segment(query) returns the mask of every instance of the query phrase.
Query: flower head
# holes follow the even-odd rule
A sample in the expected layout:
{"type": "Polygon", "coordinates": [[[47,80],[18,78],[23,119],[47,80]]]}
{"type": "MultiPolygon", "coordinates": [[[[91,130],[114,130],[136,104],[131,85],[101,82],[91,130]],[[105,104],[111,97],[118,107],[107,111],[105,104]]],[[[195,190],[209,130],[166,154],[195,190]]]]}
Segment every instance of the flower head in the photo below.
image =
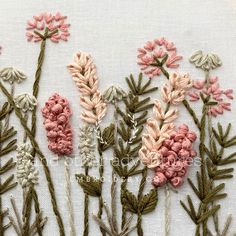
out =
{"type": "Polygon", "coordinates": [[[233,98],[233,90],[231,89],[221,89],[218,81],[218,77],[210,77],[209,79],[209,83],[208,83],[204,80],[195,80],[193,84],[194,91],[193,89],[190,93],[189,91],[190,101],[198,101],[200,98],[200,94],[205,94],[203,95],[209,96],[209,101],[213,104],[209,107],[208,111],[208,114],[213,116],[215,117],[224,113],[224,111],[230,111],[231,109],[231,103],[228,102],[229,98],[231,101],[233,98]]]}
{"type": "Polygon", "coordinates": [[[29,42],[30,41],[38,42],[50,37],[50,41],[57,43],[61,40],[66,41],[70,34],[69,33],[68,29],[70,25],[65,22],[67,18],[67,16],[63,16],[60,12],[57,12],[55,16],[50,13],[42,13],[36,16],[33,16],[33,20],[27,22],[27,28],[26,36],[29,42]]]}
{"type": "Polygon", "coordinates": [[[160,38],[152,41],[148,41],[144,46],[143,48],[139,48],[138,51],[138,65],[140,65],[145,74],[151,78],[155,76],[159,76],[162,72],[164,64],[167,68],[176,68],[180,65],[177,62],[182,59],[182,56],[177,55],[177,50],[174,44],[164,38],[160,38]]]}
{"type": "Polygon", "coordinates": [[[198,51],[197,51],[190,57],[189,61],[194,64],[197,68],[200,68],[205,71],[210,71],[208,70],[214,69],[222,65],[222,63],[220,59],[217,54],[209,53],[204,55],[202,51],[200,50],[198,51]]]}
{"type": "Polygon", "coordinates": [[[94,138],[94,129],[92,126],[86,125],[81,128],[80,127],[79,140],[79,151],[82,162],[83,167],[92,167],[96,165],[95,149],[94,138]]]}
{"type": "Polygon", "coordinates": [[[24,94],[19,95],[14,98],[15,105],[24,112],[31,111],[32,111],[37,104],[37,100],[36,99],[33,95],[30,95],[26,93],[24,94]]]}
{"type": "Polygon", "coordinates": [[[66,99],[55,93],[48,100],[45,104],[44,109],[43,107],[42,112],[44,119],[44,124],[47,134],[48,142],[48,146],[50,150],[59,155],[69,155],[73,152],[72,136],[72,132],[71,127],[69,121],[71,115],[71,111],[67,99],[66,99]]]}
{"type": "Polygon", "coordinates": [[[127,95],[123,89],[119,87],[111,86],[103,93],[103,98],[105,102],[110,103],[114,103],[116,101],[121,101],[124,97],[128,96],[127,95]]]}
{"type": "Polygon", "coordinates": [[[153,184],[157,187],[163,186],[165,183],[169,182],[175,187],[179,187],[183,183],[183,179],[187,172],[188,168],[192,161],[192,158],[196,156],[196,152],[193,148],[193,143],[196,139],[196,134],[192,131],[190,131],[187,125],[183,124],[176,130],[172,133],[168,139],[164,140],[162,144],[156,152],[160,157],[159,163],[155,169],[155,174],[153,180],[153,184]]]}
{"type": "Polygon", "coordinates": [[[165,103],[170,103],[174,105],[176,105],[180,103],[185,99],[187,92],[192,86],[193,84],[191,79],[190,78],[189,74],[184,74],[182,75],[176,72],[171,74],[170,75],[170,83],[168,84],[164,84],[161,88],[161,92],[162,98],[165,103]]]}
{"type": "Polygon", "coordinates": [[[15,82],[20,83],[27,78],[25,74],[17,69],[12,67],[7,67],[0,70],[0,78],[1,78],[5,81],[10,82],[8,83],[13,84],[15,82]]]}
{"type": "Polygon", "coordinates": [[[20,185],[24,188],[29,186],[33,184],[33,185],[38,183],[38,174],[39,174],[35,167],[33,163],[33,157],[31,154],[32,148],[30,144],[29,143],[26,143],[19,145],[17,149],[17,159],[16,163],[17,173],[17,179],[20,185]]]}

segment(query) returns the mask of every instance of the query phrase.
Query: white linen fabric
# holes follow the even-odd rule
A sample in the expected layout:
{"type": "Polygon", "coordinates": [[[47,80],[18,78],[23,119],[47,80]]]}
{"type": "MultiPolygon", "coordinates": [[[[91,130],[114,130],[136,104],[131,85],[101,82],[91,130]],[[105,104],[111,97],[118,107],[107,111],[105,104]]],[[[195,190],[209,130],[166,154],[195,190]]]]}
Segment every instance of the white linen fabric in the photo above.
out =
{"type": "MultiPolygon", "coordinates": [[[[159,1],[151,0],[104,0],[100,1],[90,0],[52,0],[48,1],[16,0],[1,0],[0,15],[0,44],[3,48],[0,58],[0,67],[13,66],[25,72],[28,77],[27,81],[17,86],[16,93],[31,92],[39,49],[39,43],[28,43],[25,36],[26,21],[32,19],[32,16],[42,12],[61,13],[68,16],[67,22],[71,24],[70,31],[71,35],[68,41],[57,44],[48,41],[46,47],[46,53],[40,85],[38,113],[37,139],[50,163],[50,167],[60,211],[63,217],[67,234],[69,236],[69,225],[64,186],[64,171],[63,162],[52,162],[54,154],[48,150],[42,117],[40,110],[50,95],[56,92],[69,99],[73,112],[72,119],[74,138],[75,158],[79,159],[77,147],[78,141],[78,131],[83,122],[79,119],[80,109],[78,92],[65,66],[72,61],[73,54],[78,51],[83,51],[91,54],[97,66],[100,80],[100,90],[104,91],[109,85],[118,85],[126,88],[125,77],[132,73],[137,76],[140,70],[136,63],[137,48],[143,46],[146,41],[163,36],[176,44],[179,54],[184,56],[178,71],[188,72],[196,79],[204,78],[203,72],[195,68],[188,61],[189,56],[196,50],[200,49],[206,52],[213,52],[219,55],[223,63],[222,67],[212,72],[214,75],[218,75],[223,88],[235,88],[236,62],[236,28],[232,26],[236,20],[236,2],[232,0],[202,0],[194,1],[184,0],[180,1],[172,0],[159,1]]],[[[187,194],[194,195],[186,180],[184,185],[178,189],[178,194],[171,193],[171,228],[170,235],[174,236],[187,235],[194,235],[195,226],[179,204],[179,200],[185,200],[187,194]]],[[[40,172],[39,184],[37,188],[42,209],[48,220],[44,230],[44,236],[59,235],[55,218],[53,213],[46,181],[42,167],[38,165],[40,172]]],[[[164,189],[159,189],[158,204],[156,210],[150,214],[143,216],[144,236],[164,235],[164,189]]],[[[72,192],[77,235],[82,235],[83,229],[83,192],[74,177],[75,173],[80,173],[84,170],[77,164],[71,163],[71,170],[72,192]]],[[[225,190],[228,194],[227,200],[223,200],[220,212],[220,220],[222,224],[230,212],[234,217],[230,233],[235,232],[236,216],[236,178],[227,181],[225,190]]],[[[105,153],[105,172],[104,197],[109,204],[110,182],[111,171],[109,160],[111,153],[105,153]]],[[[98,202],[96,198],[90,198],[90,235],[100,235],[98,227],[91,217],[91,213],[96,213],[98,202]]],[[[22,202],[21,189],[18,185],[14,190],[4,196],[4,206],[10,207],[9,197],[11,193],[16,199],[17,205],[21,210],[22,202]]],[[[232,121],[236,132],[235,119],[236,103],[232,104],[232,112],[227,112],[219,119],[225,124],[232,121]]],[[[196,130],[191,119],[182,106],[178,122],[188,124],[190,128],[196,130]]],[[[19,121],[15,117],[11,122],[19,130],[18,137],[20,141],[23,134],[19,121]]],[[[129,189],[137,191],[139,182],[136,178],[133,183],[129,183],[129,189]]],[[[190,169],[189,176],[194,179],[195,174],[199,167],[193,165],[190,169]]],[[[104,121],[103,125],[108,124],[112,117],[111,113],[104,121]]],[[[12,228],[7,231],[6,235],[16,235],[12,228]]],[[[154,84],[158,84],[161,78],[155,78],[154,84]]],[[[90,172],[97,176],[97,168],[90,172]]],[[[194,108],[200,110],[198,106],[194,104],[194,108]]],[[[116,200],[119,204],[119,194],[116,200]]],[[[137,235],[135,231],[130,235],[137,235]]],[[[1,93],[1,102],[4,98],[1,93]]],[[[152,94],[153,100],[156,95],[152,94]]]]}

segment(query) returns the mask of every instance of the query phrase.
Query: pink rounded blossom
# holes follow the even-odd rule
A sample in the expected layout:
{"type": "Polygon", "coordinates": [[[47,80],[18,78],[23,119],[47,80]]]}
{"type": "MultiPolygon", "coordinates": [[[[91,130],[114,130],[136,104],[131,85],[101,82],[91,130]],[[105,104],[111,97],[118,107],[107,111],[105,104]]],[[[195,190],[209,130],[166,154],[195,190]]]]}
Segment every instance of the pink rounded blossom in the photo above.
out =
{"type": "Polygon", "coordinates": [[[153,178],[153,185],[157,187],[163,186],[166,182],[170,182],[174,187],[179,187],[183,182],[183,178],[186,176],[189,165],[190,166],[192,159],[196,156],[196,152],[193,148],[193,143],[196,139],[196,134],[192,131],[190,131],[187,125],[183,124],[176,130],[171,134],[170,138],[166,139],[162,144],[159,150],[161,154],[160,164],[155,168],[155,174],[153,178]]]}
{"type": "Polygon", "coordinates": [[[139,48],[138,51],[138,65],[140,65],[142,70],[149,78],[153,78],[154,76],[158,76],[162,73],[161,68],[160,66],[156,65],[157,61],[161,63],[163,59],[167,56],[167,60],[164,62],[162,66],[164,65],[168,68],[176,68],[180,65],[176,63],[183,58],[182,57],[182,56],[177,55],[177,50],[174,44],[164,38],[160,38],[152,41],[148,41],[144,46],[143,48],[139,48]]]}
{"type": "Polygon", "coordinates": [[[190,101],[198,101],[200,98],[200,93],[202,93],[207,96],[210,96],[210,101],[212,102],[216,102],[216,104],[211,106],[208,111],[208,115],[210,115],[216,117],[217,115],[221,115],[226,111],[231,111],[231,103],[228,102],[228,99],[232,100],[233,98],[233,90],[231,89],[227,89],[225,90],[221,89],[218,81],[218,77],[210,77],[209,80],[210,83],[208,84],[203,80],[198,80],[194,81],[193,88],[196,89],[190,92],[189,91],[190,101]]]}
{"type": "Polygon", "coordinates": [[[68,101],[64,98],[59,95],[60,94],[54,93],[48,100],[45,104],[44,109],[43,107],[42,112],[44,119],[44,124],[47,134],[48,142],[48,146],[50,150],[59,155],[69,155],[73,152],[72,136],[72,132],[69,120],[71,116],[71,112],[68,101]]]}
{"type": "Polygon", "coordinates": [[[51,42],[58,43],[60,40],[67,41],[68,38],[70,34],[68,30],[68,29],[70,25],[66,23],[67,16],[62,16],[60,12],[57,12],[55,16],[50,13],[41,13],[41,14],[37,16],[33,16],[33,20],[29,21],[27,21],[27,28],[26,36],[28,41],[32,41],[37,42],[44,40],[46,29],[48,32],[46,36],[46,37],[50,38],[51,42]]]}

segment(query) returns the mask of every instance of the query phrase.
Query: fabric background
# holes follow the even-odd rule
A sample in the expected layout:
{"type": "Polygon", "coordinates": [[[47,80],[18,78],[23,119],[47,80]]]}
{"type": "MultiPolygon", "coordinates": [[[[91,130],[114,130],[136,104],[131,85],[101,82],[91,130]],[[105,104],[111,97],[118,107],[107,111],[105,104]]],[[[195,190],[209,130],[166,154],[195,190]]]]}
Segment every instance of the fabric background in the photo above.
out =
{"type": "MultiPolygon", "coordinates": [[[[82,124],[79,118],[80,109],[78,92],[65,66],[72,61],[73,54],[79,50],[91,53],[97,66],[100,80],[100,91],[111,85],[118,85],[126,87],[124,78],[132,72],[136,77],[140,71],[136,63],[137,48],[143,46],[145,41],[164,36],[175,43],[178,49],[178,53],[184,57],[179,70],[189,72],[194,79],[202,78],[203,74],[200,70],[196,70],[188,61],[188,57],[196,50],[201,49],[206,52],[216,52],[223,61],[223,66],[212,73],[219,76],[223,88],[235,88],[236,62],[236,28],[234,27],[236,19],[236,0],[183,0],[179,1],[173,0],[162,1],[158,0],[103,0],[99,1],[91,0],[52,0],[48,1],[16,0],[0,0],[0,44],[3,48],[0,63],[1,68],[7,66],[14,66],[24,71],[28,75],[28,80],[17,87],[17,93],[26,92],[31,92],[39,49],[39,44],[28,43],[25,36],[26,21],[31,19],[33,15],[47,11],[53,13],[59,11],[63,14],[68,16],[68,21],[71,25],[70,30],[71,35],[67,43],[54,44],[48,41],[46,48],[46,54],[40,86],[38,112],[52,92],[57,92],[69,99],[73,113],[72,119],[74,134],[75,158],[79,160],[78,151],[76,147],[78,142],[78,128],[82,124]]],[[[65,199],[64,184],[63,162],[50,161],[54,155],[48,151],[45,133],[42,124],[42,117],[39,111],[38,118],[37,138],[49,162],[59,206],[68,233],[68,217],[65,199]]],[[[194,195],[187,183],[178,189],[178,194],[171,193],[171,236],[194,235],[195,227],[180,205],[178,200],[185,199],[187,194],[194,195]]],[[[58,235],[57,226],[52,209],[46,181],[42,168],[38,165],[40,172],[40,183],[37,188],[41,205],[45,214],[49,218],[45,228],[44,236],[58,235]]],[[[154,212],[143,217],[143,228],[146,236],[164,235],[164,189],[160,189],[158,206],[154,212]]],[[[73,204],[76,218],[76,225],[77,235],[82,235],[83,227],[83,193],[74,178],[74,174],[83,171],[77,163],[71,166],[73,204]]],[[[228,197],[223,203],[220,212],[222,225],[229,213],[236,217],[236,193],[235,189],[236,179],[227,181],[226,190],[228,197]]],[[[106,153],[105,177],[107,177],[104,189],[105,198],[109,204],[109,180],[110,172],[109,159],[112,153],[106,153]]],[[[11,193],[15,198],[20,209],[22,202],[21,189],[19,185],[15,190],[4,196],[4,206],[9,206],[9,197],[11,193]]],[[[232,112],[227,113],[219,119],[225,123],[232,122],[236,131],[235,120],[236,103],[233,103],[232,112]]],[[[178,122],[184,122],[194,129],[194,125],[182,106],[178,122]]],[[[99,235],[98,227],[90,216],[90,235],[99,235]]],[[[93,198],[90,202],[90,212],[97,213],[97,199],[93,198]]],[[[17,137],[22,138],[22,130],[17,119],[11,121],[19,131],[17,137]]],[[[139,183],[137,179],[129,185],[129,189],[136,191],[139,183]]],[[[198,167],[190,168],[190,177],[194,177],[198,167]]],[[[104,124],[108,124],[112,116],[111,115],[105,118],[104,124]]],[[[232,228],[236,231],[236,220],[233,218],[232,228]]],[[[15,235],[11,228],[6,235],[15,235]]],[[[97,175],[97,168],[91,172],[97,175]]],[[[154,83],[160,83],[157,78],[154,83]]],[[[1,93],[1,101],[4,99],[1,93]]],[[[194,105],[199,112],[198,106],[194,105]]],[[[136,235],[135,231],[132,235],[136,235]]]]}

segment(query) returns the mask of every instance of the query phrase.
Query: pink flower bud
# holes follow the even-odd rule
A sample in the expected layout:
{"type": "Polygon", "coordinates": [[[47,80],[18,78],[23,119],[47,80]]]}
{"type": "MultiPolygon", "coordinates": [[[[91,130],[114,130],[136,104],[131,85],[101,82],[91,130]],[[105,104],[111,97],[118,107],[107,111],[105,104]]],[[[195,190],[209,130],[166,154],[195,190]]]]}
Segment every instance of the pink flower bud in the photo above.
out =
{"type": "Polygon", "coordinates": [[[163,186],[166,182],[167,180],[164,174],[159,172],[158,174],[157,172],[153,178],[152,182],[154,186],[159,187],[163,186]]]}
{"type": "Polygon", "coordinates": [[[183,181],[184,180],[180,177],[175,177],[170,180],[170,181],[173,187],[178,187],[182,185],[183,181]]]}

